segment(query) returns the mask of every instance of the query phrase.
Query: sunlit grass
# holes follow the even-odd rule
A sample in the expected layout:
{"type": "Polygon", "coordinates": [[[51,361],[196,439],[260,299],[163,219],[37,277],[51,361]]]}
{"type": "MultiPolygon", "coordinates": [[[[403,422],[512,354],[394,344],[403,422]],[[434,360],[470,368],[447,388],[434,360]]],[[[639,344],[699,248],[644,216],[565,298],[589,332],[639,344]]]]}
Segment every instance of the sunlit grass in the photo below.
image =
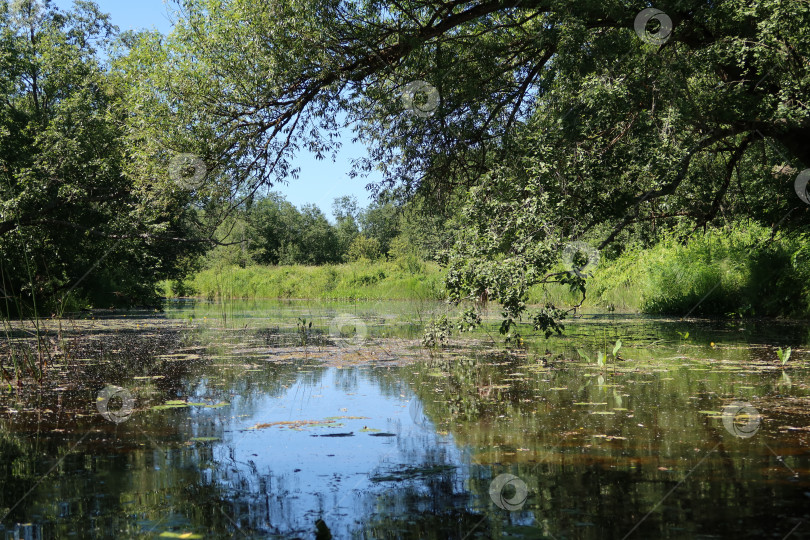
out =
{"type": "MultiPolygon", "coordinates": [[[[233,298],[249,299],[262,298],[329,299],[401,299],[405,300],[444,299],[442,276],[438,265],[429,263],[422,265],[420,271],[414,272],[392,262],[376,262],[360,261],[338,265],[310,266],[299,265],[283,266],[252,266],[246,267],[230,266],[205,270],[195,275],[185,284],[193,290],[195,296],[212,299],[233,298]]],[[[170,284],[164,284],[164,290],[172,297],[170,284]]]]}

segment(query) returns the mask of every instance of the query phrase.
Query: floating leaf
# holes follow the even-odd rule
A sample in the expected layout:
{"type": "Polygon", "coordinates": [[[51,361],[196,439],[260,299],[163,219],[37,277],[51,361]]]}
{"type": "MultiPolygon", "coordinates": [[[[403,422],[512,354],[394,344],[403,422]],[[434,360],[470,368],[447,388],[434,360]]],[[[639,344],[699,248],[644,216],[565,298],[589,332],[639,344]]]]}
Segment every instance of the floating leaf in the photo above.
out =
{"type": "Polygon", "coordinates": [[[219,402],[219,403],[212,405],[205,405],[206,408],[220,408],[225,407],[230,405],[230,403],[226,402],[219,402]]]}
{"type": "Polygon", "coordinates": [[[162,410],[178,408],[184,408],[192,406],[196,406],[208,408],[221,408],[230,405],[228,402],[220,402],[216,404],[209,404],[202,402],[188,402],[180,400],[167,400],[164,404],[151,407],[152,410],[162,410]]]}

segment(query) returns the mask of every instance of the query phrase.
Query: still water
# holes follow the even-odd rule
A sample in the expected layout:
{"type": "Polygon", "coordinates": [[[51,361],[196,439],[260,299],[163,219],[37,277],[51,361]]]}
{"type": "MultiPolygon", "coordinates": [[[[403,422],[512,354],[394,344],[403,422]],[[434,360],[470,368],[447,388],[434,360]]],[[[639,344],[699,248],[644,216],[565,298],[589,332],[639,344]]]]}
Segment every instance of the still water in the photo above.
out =
{"type": "MultiPolygon", "coordinates": [[[[506,348],[498,339],[494,311],[481,333],[454,335],[444,349],[426,350],[419,345],[425,323],[445,308],[425,303],[314,304],[303,302],[233,302],[226,305],[186,302],[169,304],[165,313],[93,313],[52,328],[42,342],[54,348],[47,366],[16,379],[8,357],[0,407],[0,528],[5,538],[457,538],[642,539],[653,538],[810,538],[810,380],[807,325],[769,322],[707,323],[615,315],[592,315],[569,321],[564,336],[528,339],[521,347],[506,348]],[[792,347],[791,357],[783,366],[775,351],[792,347]]],[[[30,343],[30,335],[20,331],[10,337],[14,348],[30,343]]]]}

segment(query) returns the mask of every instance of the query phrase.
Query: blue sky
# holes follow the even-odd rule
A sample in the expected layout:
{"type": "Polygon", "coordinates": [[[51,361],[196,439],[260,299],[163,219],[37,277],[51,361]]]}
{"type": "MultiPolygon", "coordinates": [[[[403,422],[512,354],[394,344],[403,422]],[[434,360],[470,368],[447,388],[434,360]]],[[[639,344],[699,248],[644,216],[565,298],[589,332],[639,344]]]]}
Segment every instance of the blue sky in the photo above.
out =
{"type": "MultiPolygon", "coordinates": [[[[282,192],[290,202],[298,206],[308,203],[317,204],[331,220],[331,206],[334,198],[345,195],[355,195],[361,207],[370,203],[370,198],[364,186],[377,177],[373,176],[350,179],[348,175],[352,160],[366,155],[365,146],[351,143],[351,133],[347,133],[343,139],[343,147],[339,153],[336,162],[326,159],[320,162],[307,152],[301,152],[294,164],[302,169],[298,180],[290,179],[288,185],[274,186],[274,190],[282,192]]],[[[176,8],[176,4],[159,0],[95,0],[102,10],[111,15],[112,22],[122,30],[148,28],[167,33],[171,30],[172,13],[176,8]]],[[[63,10],[72,7],[73,0],[53,0],[52,4],[63,10]]]]}

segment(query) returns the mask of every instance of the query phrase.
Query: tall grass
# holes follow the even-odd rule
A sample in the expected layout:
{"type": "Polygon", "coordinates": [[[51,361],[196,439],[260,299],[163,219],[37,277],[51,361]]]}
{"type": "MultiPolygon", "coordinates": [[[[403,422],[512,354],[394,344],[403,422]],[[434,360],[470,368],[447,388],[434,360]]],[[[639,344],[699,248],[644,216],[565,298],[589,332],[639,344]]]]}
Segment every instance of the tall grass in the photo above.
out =
{"type": "MultiPolygon", "coordinates": [[[[381,261],[376,262],[360,261],[340,265],[308,266],[299,265],[281,266],[251,266],[243,268],[236,266],[226,266],[204,270],[196,274],[179,288],[175,286],[174,291],[184,288],[194,296],[213,299],[242,298],[246,299],[259,298],[358,299],[444,299],[442,276],[437,264],[425,263],[416,267],[381,261]]],[[[166,283],[167,296],[176,296],[170,285],[166,283]]]]}
{"type": "MultiPolygon", "coordinates": [[[[614,260],[602,262],[587,283],[587,298],[582,307],[587,310],[604,309],[681,316],[780,316],[803,317],[810,315],[810,246],[803,235],[771,237],[771,229],[747,224],[726,227],[695,236],[685,246],[672,236],[650,248],[629,250],[614,260]]],[[[166,285],[168,297],[186,288],[195,296],[213,299],[246,298],[371,299],[443,299],[445,295],[441,271],[436,264],[426,263],[405,265],[401,262],[359,261],[354,263],[322,266],[224,266],[201,271],[172,293],[166,285]]],[[[559,306],[569,306],[579,303],[580,295],[561,285],[552,285],[545,288],[537,286],[530,289],[528,301],[532,304],[554,303],[559,306]]]]}
{"type": "Polygon", "coordinates": [[[646,250],[632,250],[598,268],[588,286],[592,305],[613,305],[653,314],[704,316],[783,316],[804,317],[810,313],[810,247],[802,235],[772,238],[772,230],[753,224],[741,224],[707,232],[693,238],[685,246],[671,237],[646,250]]]}

